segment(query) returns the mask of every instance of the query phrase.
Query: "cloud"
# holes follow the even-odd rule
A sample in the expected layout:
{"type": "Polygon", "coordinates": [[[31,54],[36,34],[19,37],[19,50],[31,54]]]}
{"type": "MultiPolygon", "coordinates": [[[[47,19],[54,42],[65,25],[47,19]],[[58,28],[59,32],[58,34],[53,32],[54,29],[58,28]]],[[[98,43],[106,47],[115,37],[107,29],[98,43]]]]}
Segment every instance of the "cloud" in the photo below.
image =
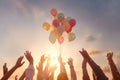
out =
{"type": "MultiPolygon", "coordinates": [[[[119,72],[120,72],[120,55],[115,55],[114,57],[113,55],[113,60],[119,72]]],[[[109,64],[103,67],[103,71],[107,73],[111,73],[110,67],[109,64]]]]}
{"type": "Polygon", "coordinates": [[[106,73],[110,73],[111,71],[108,65],[107,65],[103,67],[103,71],[106,73]]]}
{"type": "Polygon", "coordinates": [[[87,34],[86,36],[85,34],[84,40],[87,42],[92,42],[97,40],[101,38],[102,36],[102,34],[93,35],[91,34],[87,34]]]}
{"type": "Polygon", "coordinates": [[[32,16],[36,19],[38,19],[44,16],[45,16],[45,12],[43,10],[42,11],[38,5],[32,3],[32,2],[25,0],[15,0],[15,4],[18,10],[19,10],[26,16],[32,16]]]}
{"type": "Polygon", "coordinates": [[[89,48],[88,51],[90,55],[95,55],[103,53],[104,51],[93,48],[89,48]]]}

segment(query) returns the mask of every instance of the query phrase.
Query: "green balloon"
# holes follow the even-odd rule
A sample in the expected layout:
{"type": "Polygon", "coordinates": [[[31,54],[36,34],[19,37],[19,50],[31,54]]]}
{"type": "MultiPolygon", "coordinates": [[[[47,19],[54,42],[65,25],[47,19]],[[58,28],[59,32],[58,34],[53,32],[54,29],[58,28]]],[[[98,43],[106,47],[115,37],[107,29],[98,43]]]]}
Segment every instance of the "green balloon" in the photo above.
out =
{"type": "Polygon", "coordinates": [[[70,33],[68,36],[68,41],[72,41],[75,40],[76,36],[75,37],[75,33],[70,33]]]}
{"type": "Polygon", "coordinates": [[[63,13],[59,13],[58,16],[58,20],[61,21],[64,19],[64,14],[63,13]]]}
{"type": "Polygon", "coordinates": [[[71,17],[67,17],[67,21],[70,21],[71,19],[71,17]]]}

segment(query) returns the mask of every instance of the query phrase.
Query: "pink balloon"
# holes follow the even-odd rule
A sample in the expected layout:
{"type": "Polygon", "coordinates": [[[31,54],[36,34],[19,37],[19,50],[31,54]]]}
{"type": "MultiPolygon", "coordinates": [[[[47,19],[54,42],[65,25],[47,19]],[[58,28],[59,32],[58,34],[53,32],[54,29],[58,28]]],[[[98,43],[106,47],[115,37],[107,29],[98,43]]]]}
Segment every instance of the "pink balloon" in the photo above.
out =
{"type": "Polygon", "coordinates": [[[51,15],[56,16],[57,15],[57,11],[54,7],[52,10],[51,8],[51,15]]]}
{"type": "Polygon", "coordinates": [[[64,41],[64,37],[61,36],[58,40],[59,44],[62,44],[64,41]]]}
{"type": "Polygon", "coordinates": [[[60,26],[60,24],[59,20],[58,21],[57,19],[53,20],[53,24],[52,22],[53,26],[58,27],[60,26]]]}
{"type": "Polygon", "coordinates": [[[69,22],[69,23],[71,27],[75,26],[76,22],[76,20],[75,19],[71,19],[69,22]]]}

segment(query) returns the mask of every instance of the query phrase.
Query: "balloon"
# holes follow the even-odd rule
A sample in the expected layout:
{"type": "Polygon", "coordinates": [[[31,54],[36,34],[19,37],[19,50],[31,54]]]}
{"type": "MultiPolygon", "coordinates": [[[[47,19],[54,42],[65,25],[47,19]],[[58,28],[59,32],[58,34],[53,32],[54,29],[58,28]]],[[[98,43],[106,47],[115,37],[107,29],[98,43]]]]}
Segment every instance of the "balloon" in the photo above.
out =
{"type": "Polygon", "coordinates": [[[53,31],[50,33],[49,40],[53,45],[55,43],[56,39],[56,35],[54,31],[53,31]]]}
{"type": "Polygon", "coordinates": [[[54,31],[56,35],[56,37],[57,39],[61,37],[63,35],[57,30],[59,29],[55,28],[54,31]]]}
{"type": "Polygon", "coordinates": [[[65,32],[70,33],[72,31],[72,27],[71,27],[65,32]]]}
{"type": "Polygon", "coordinates": [[[76,22],[76,20],[75,19],[71,19],[69,22],[71,27],[75,26],[76,22]]]}
{"type": "Polygon", "coordinates": [[[64,19],[64,14],[63,13],[59,13],[58,16],[58,20],[61,21],[64,19]]]}
{"type": "Polygon", "coordinates": [[[68,36],[68,41],[72,41],[75,40],[76,36],[75,37],[75,33],[70,33],[68,36]]]}
{"type": "Polygon", "coordinates": [[[58,40],[59,44],[62,44],[64,40],[64,37],[61,36],[58,40]]]}
{"type": "Polygon", "coordinates": [[[52,16],[56,16],[57,15],[57,11],[54,7],[52,10],[51,8],[51,12],[52,16]]]}
{"type": "Polygon", "coordinates": [[[70,26],[69,22],[66,21],[63,25],[64,27],[65,32],[66,31],[69,30],[70,26]]]}
{"type": "Polygon", "coordinates": [[[65,24],[66,20],[66,18],[65,18],[61,21],[61,25],[65,24]]]}
{"type": "Polygon", "coordinates": [[[60,22],[56,19],[54,19],[52,24],[54,24],[52,25],[56,27],[60,26],[60,22]]]}
{"type": "Polygon", "coordinates": [[[47,32],[50,28],[50,24],[46,22],[43,24],[43,29],[47,30],[47,32]]]}
{"type": "Polygon", "coordinates": [[[57,29],[60,34],[62,34],[64,31],[64,27],[63,26],[59,26],[57,29]]]}
{"type": "Polygon", "coordinates": [[[70,21],[71,19],[71,17],[67,17],[67,21],[70,21]]]}
{"type": "Polygon", "coordinates": [[[50,26],[49,32],[50,30],[50,32],[55,30],[55,27],[54,26],[50,26]]]}

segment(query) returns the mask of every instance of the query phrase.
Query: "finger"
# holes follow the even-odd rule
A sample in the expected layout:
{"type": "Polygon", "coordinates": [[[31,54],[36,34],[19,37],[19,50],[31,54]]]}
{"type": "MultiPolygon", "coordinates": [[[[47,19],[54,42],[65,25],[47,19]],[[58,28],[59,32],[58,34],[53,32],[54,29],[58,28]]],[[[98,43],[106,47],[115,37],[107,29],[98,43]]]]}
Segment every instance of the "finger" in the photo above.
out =
{"type": "Polygon", "coordinates": [[[20,66],[22,66],[25,62],[26,61],[22,62],[20,66]]]}

